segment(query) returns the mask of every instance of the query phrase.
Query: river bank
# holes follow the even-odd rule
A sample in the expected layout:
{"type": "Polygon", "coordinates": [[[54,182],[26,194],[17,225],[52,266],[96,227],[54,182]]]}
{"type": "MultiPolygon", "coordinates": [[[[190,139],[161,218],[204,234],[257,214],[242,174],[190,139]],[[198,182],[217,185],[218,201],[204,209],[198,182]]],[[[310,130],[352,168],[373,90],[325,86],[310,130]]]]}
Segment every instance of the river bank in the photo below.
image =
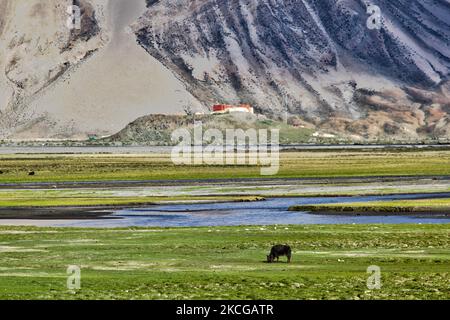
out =
{"type": "MultiPolygon", "coordinates": [[[[42,210],[52,211],[54,216],[60,217],[54,208],[82,208],[80,214],[85,219],[85,208],[100,208],[121,217],[103,225],[108,226],[134,225],[143,226],[199,226],[207,224],[263,224],[378,223],[401,223],[414,222],[410,219],[390,217],[386,219],[339,219],[312,217],[303,212],[289,214],[288,208],[297,205],[312,205],[357,202],[420,199],[450,198],[450,167],[448,151],[416,151],[347,151],[281,152],[279,173],[270,177],[260,176],[260,166],[240,165],[223,166],[217,165],[175,165],[168,154],[30,154],[0,155],[0,208],[25,208],[20,216],[29,217],[34,208],[43,208],[39,214],[45,216],[42,210]],[[264,203],[252,202],[250,206],[242,206],[241,201],[254,201],[260,198],[268,199],[264,203]],[[135,208],[138,204],[142,210],[141,215],[137,217],[135,208]],[[207,219],[200,219],[201,214],[207,219]]],[[[95,221],[92,225],[101,226],[104,221],[95,221]]],[[[92,223],[84,222],[76,225],[86,226],[92,223]]],[[[436,222],[423,218],[424,222],[436,222]]],[[[93,215],[94,220],[102,220],[93,215]]],[[[64,225],[72,224],[67,221],[64,225]]]]}
{"type": "Polygon", "coordinates": [[[132,205],[69,207],[38,207],[0,208],[0,225],[28,225],[58,227],[84,227],[105,228],[128,227],[190,227],[213,226],[266,225],[277,225],[281,227],[286,225],[349,224],[395,224],[414,223],[433,224],[450,223],[449,215],[441,211],[396,212],[379,214],[350,212],[334,213],[327,214],[326,210],[317,213],[306,211],[310,207],[331,206],[335,204],[344,203],[348,206],[362,202],[383,204],[392,201],[435,201],[438,194],[428,195],[417,194],[413,195],[397,195],[346,197],[316,197],[274,198],[227,201],[171,201],[159,203],[132,205]],[[303,203],[305,209],[289,210],[294,206],[303,203]]]}
{"type": "Polygon", "coordinates": [[[408,199],[409,200],[399,199],[386,201],[374,202],[368,201],[368,202],[340,203],[326,204],[304,205],[297,205],[289,207],[288,211],[293,211],[310,212],[315,214],[328,215],[377,216],[401,215],[406,216],[432,216],[446,218],[450,217],[450,198],[438,198],[440,197],[432,198],[420,197],[422,198],[408,199]]]}

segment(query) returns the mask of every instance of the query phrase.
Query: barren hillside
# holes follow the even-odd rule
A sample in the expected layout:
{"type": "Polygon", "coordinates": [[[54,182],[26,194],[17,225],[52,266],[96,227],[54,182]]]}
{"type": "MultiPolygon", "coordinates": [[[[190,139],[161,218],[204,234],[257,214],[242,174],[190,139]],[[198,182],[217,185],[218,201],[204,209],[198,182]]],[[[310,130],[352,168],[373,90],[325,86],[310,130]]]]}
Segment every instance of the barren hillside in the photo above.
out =
{"type": "Polygon", "coordinates": [[[115,133],[137,118],[152,113],[182,113],[184,106],[189,104],[201,110],[201,104],[186,91],[182,83],[167,69],[137,44],[135,36],[129,27],[145,10],[145,2],[140,0],[85,0],[73,2],[81,7],[81,30],[71,30],[65,25],[68,17],[66,10],[73,1],[1,0],[2,6],[8,9],[2,14],[2,31],[0,42],[8,50],[0,52],[0,84],[1,100],[0,109],[3,115],[0,126],[1,136],[19,139],[52,138],[85,138],[88,134],[107,135],[115,133]]]}
{"type": "Polygon", "coordinates": [[[450,70],[450,2],[443,0],[376,0],[372,1],[352,0],[329,0],[259,1],[237,0],[218,1],[196,0],[153,1],[144,17],[134,27],[141,45],[178,75],[197,99],[211,103],[218,100],[234,103],[244,101],[251,103],[261,112],[277,116],[284,113],[299,114],[319,128],[346,133],[356,138],[392,135],[402,139],[418,138],[425,133],[438,136],[449,134],[449,120],[448,115],[450,100],[448,81],[450,70]],[[378,5],[381,11],[379,29],[369,28],[371,13],[367,10],[372,3],[378,5]]]}
{"type": "Polygon", "coordinates": [[[302,121],[322,132],[334,133],[356,140],[382,138],[393,138],[403,140],[450,137],[450,4],[447,0],[214,0],[47,0],[0,0],[0,138],[32,139],[43,138],[85,138],[89,135],[112,135],[136,119],[151,114],[182,114],[187,107],[193,111],[206,111],[212,103],[251,103],[259,113],[276,119],[292,115],[301,117],[302,121]],[[82,13],[81,30],[69,30],[66,25],[67,5],[79,5],[82,13]],[[381,10],[377,17],[370,9],[374,4],[381,10]]]}

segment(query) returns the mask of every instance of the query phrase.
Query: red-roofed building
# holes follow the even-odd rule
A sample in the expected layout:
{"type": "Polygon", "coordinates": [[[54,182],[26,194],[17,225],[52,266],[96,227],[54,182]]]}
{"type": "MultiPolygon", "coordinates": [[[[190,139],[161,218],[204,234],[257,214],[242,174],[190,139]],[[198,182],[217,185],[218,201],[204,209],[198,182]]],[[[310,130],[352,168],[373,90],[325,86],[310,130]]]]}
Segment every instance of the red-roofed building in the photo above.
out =
{"type": "Polygon", "coordinates": [[[233,105],[219,104],[212,106],[212,110],[213,114],[220,114],[236,112],[254,113],[254,109],[248,104],[241,104],[237,106],[233,105]]]}

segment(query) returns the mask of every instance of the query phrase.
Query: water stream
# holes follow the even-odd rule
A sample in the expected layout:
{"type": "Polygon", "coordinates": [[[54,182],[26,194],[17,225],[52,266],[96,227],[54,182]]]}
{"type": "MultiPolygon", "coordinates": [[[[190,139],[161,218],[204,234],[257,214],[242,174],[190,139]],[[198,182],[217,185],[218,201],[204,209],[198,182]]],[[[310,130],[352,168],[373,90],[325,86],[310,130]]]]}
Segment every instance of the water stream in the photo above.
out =
{"type": "Polygon", "coordinates": [[[256,225],[264,225],[313,224],[358,224],[381,223],[395,224],[400,223],[449,223],[450,219],[435,217],[398,216],[349,216],[319,215],[302,212],[291,212],[287,210],[291,205],[306,204],[377,201],[381,201],[401,199],[408,199],[431,198],[443,195],[423,194],[413,195],[366,196],[358,197],[325,197],[303,198],[273,198],[259,202],[234,202],[187,204],[170,204],[130,209],[119,210],[112,215],[119,219],[109,220],[72,221],[53,224],[59,226],[96,227],[126,227],[130,226],[155,227],[182,227],[215,226],[256,225]]]}

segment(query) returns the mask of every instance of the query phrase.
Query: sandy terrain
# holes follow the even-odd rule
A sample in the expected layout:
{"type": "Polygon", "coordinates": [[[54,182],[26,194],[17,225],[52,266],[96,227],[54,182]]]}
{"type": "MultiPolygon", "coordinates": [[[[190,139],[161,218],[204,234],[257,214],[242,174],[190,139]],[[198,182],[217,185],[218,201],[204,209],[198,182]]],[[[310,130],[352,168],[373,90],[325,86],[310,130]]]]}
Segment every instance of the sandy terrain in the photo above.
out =
{"type": "Polygon", "coordinates": [[[50,89],[53,82],[66,72],[69,67],[78,65],[90,52],[103,46],[106,39],[101,29],[103,23],[103,15],[101,9],[107,0],[96,0],[91,2],[81,1],[83,5],[84,28],[89,30],[84,36],[74,35],[66,25],[68,15],[66,11],[72,1],[66,0],[50,0],[43,2],[39,0],[2,0],[2,7],[0,11],[1,28],[0,41],[0,104],[2,115],[0,119],[0,137],[6,137],[16,130],[26,129],[25,126],[40,116],[29,107],[32,102],[50,89]],[[92,28],[93,11],[96,19],[100,29],[92,28]]]}
{"type": "MultiPolygon", "coordinates": [[[[36,124],[33,129],[28,128],[21,133],[16,133],[14,137],[23,139],[45,137],[59,134],[84,138],[90,133],[111,134],[116,132],[132,121],[141,116],[152,113],[170,113],[183,112],[183,105],[190,104],[202,108],[170,72],[136,43],[134,35],[129,27],[145,10],[145,0],[97,0],[91,1],[97,9],[104,39],[109,40],[96,53],[71,69],[43,92],[36,96],[30,104],[28,113],[37,118],[44,116],[46,120],[36,124]]],[[[6,92],[0,83],[1,92],[6,92]]]]}
{"type": "Polygon", "coordinates": [[[190,96],[179,81],[164,67],[155,59],[149,55],[136,43],[135,38],[128,26],[138,18],[145,8],[144,0],[128,0],[126,1],[109,1],[106,13],[111,34],[111,40],[107,46],[73,72],[68,79],[60,82],[45,95],[33,104],[37,113],[48,112],[55,118],[62,122],[73,122],[75,127],[85,133],[94,132],[100,132],[106,135],[117,132],[130,122],[141,116],[153,113],[167,113],[182,112],[184,104],[195,103],[194,98],[190,96]]]}

